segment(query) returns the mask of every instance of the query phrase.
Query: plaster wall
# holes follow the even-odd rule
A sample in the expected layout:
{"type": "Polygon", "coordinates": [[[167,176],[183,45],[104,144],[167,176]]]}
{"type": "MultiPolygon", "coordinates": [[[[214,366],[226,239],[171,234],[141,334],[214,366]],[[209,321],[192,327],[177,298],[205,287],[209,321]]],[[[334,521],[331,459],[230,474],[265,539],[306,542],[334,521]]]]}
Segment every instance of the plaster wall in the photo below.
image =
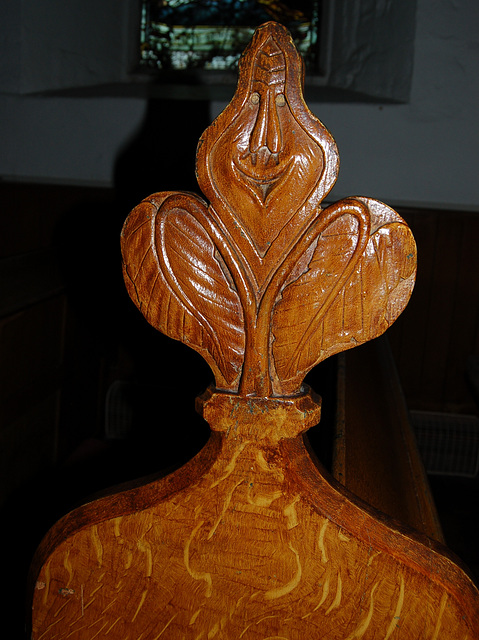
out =
{"type": "MultiPolygon", "coordinates": [[[[410,99],[407,104],[349,103],[318,102],[308,105],[332,132],[338,144],[341,158],[341,172],[331,200],[348,195],[369,195],[393,204],[479,209],[479,129],[477,122],[479,101],[479,4],[465,0],[418,0],[417,7],[414,61],[410,99]]],[[[122,97],[64,97],[49,95],[22,95],[13,91],[15,79],[4,66],[0,100],[0,138],[3,144],[0,159],[0,175],[10,179],[112,185],[116,158],[140,130],[147,112],[147,99],[122,97]]],[[[219,102],[211,102],[211,117],[215,117],[226,104],[219,102]]],[[[8,39],[14,42],[18,40],[14,33],[8,39]]],[[[185,158],[185,163],[193,163],[193,159],[185,158]]]]}
{"type": "Polygon", "coordinates": [[[462,0],[419,0],[417,11],[415,51],[410,99],[407,104],[312,104],[312,110],[332,132],[338,144],[341,160],[340,176],[332,194],[334,198],[355,194],[368,195],[395,204],[418,204],[479,210],[479,126],[477,121],[479,110],[479,3],[462,0]]]}

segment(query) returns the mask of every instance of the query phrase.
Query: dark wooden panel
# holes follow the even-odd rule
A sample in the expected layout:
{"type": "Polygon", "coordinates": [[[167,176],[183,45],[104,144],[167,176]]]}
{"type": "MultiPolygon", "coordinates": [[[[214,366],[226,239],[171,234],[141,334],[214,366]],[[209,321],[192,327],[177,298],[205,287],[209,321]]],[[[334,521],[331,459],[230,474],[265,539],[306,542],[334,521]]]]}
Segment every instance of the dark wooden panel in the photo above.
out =
{"type": "Polygon", "coordinates": [[[455,287],[454,292],[452,324],[447,347],[448,359],[443,391],[446,402],[453,407],[462,408],[463,398],[463,391],[466,380],[466,372],[467,360],[470,355],[479,355],[479,347],[477,343],[479,319],[479,259],[477,243],[479,238],[479,215],[466,215],[460,217],[461,234],[455,287]]]}
{"type": "Polygon", "coordinates": [[[0,258],[22,254],[41,249],[45,250],[51,246],[55,239],[59,224],[66,214],[80,203],[84,204],[86,213],[88,203],[110,203],[113,197],[113,193],[111,189],[64,185],[15,183],[0,183],[0,207],[2,222],[2,233],[0,237],[0,258]]]}
{"type": "Polygon", "coordinates": [[[479,353],[479,253],[476,246],[479,229],[479,215],[471,212],[405,210],[400,212],[411,226],[418,245],[418,266],[417,283],[408,307],[388,332],[409,408],[448,412],[475,413],[477,409],[467,384],[466,375],[467,356],[479,353]]]}
{"type": "MultiPolygon", "coordinates": [[[[111,223],[113,190],[67,186],[1,183],[0,188],[0,208],[2,220],[2,233],[0,239],[0,449],[1,453],[0,502],[5,501],[14,489],[19,489],[37,477],[40,484],[49,465],[55,464],[69,453],[81,440],[98,431],[100,376],[106,351],[94,325],[102,326],[104,336],[106,322],[112,325],[111,318],[104,319],[113,284],[107,289],[102,278],[97,276],[98,290],[93,287],[91,274],[95,272],[110,278],[109,263],[114,269],[114,247],[118,246],[118,234],[111,223]],[[94,230],[86,239],[82,222],[85,215],[95,219],[94,230]],[[106,226],[112,239],[105,241],[106,226]]],[[[118,282],[122,276],[118,267],[118,282]]]]}
{"type": "Polygon", "coordinates": [[[454,306],[461,236],[460,225],[451,225],[447,216],[438,216],[436,241],[434,249],[433,264],[433,277],[429,284],[428,290],[430,295],[428,314],[428,328],[425,339],[422,378],[422,390],[426,397],[431,398],[438,403],[444,403],[444,382],[449,362],[448,353],[450,332],[454,330],[453,322],[454,306]]]}
{"type": "Polygon", "coordinates": [[[5,400],[23,388],[29,386],[51,372],[60,368],[63,360],[63,335],[65,304],[64,296],[60,296],[43,302],[28,308],[9,317],[2,322],[0,338],[0,360],[2,364],[0,371],[0,401],[5,400]]]}
{"type": "Polygon", "coordinates": [[[26,404],[23,411],[17,415],[16,419],[5,426],[0,432],[0,467],[1,471],[0,494],[0,505],[3,505],[10,496],[34,477],[38,477],[38,483],[42,482],[41,478],[46,475],[56,461],[57,420],[61,397],[59,390],[54,390],[51,394],[35,399],[38,401],[26,404]]]}
{"type": "Polygon", "coordinates": [[[61,295],[29,307],[2,320],[0,330],[0,446],[1,455],[0,468],[0,504],[7,499],[10,493],[53,465],[57,458],[57,438],[59,410],[61,405],[61,388],[63,357],[63,331],[65,307],[65,298],[61,295]]]}

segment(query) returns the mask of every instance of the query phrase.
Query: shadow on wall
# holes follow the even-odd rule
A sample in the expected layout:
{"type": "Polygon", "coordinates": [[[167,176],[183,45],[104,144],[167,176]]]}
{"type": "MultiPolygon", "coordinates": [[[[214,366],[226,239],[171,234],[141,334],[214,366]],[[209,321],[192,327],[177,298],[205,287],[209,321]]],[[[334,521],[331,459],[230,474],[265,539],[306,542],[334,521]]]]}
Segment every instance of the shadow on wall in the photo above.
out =
{"type": "Polygon", "coordinates": [[[143,124],[138,134],[120,153],[116,161],[114,179],[118,201],[124,210],[129,211],[145,197],[156,192],[166,190],[180,190],[200,193],[195,176],[195,166],[196,150],[199,139],[210,123],[209,101],[177,100],[149,100],[143,124]]]}
{"type": "MultiPolygon", "coordinates": [[[[141,444],[152,439],[164,451],[166,436],[170,442],[177,437],[185,456],[196,453],[194,439],[190,449],[177,431],[168,434],[155,426],[174,408],[177,416],[196,420],[194,397],[205,389],[212,380],[210,369],[197,353],[153,329],[128,297],[121,271],[120,236],[122,226],[130,210],[151,193],[167,190],[199,191],[195,176],[196,146],[210,119],[208,102],[152,100],[148,105],[144,121],[137,135],[121,152],[116,162],[114,173],[115,193],[111,203],[91,203],[86,210],[81,204],[66,213],[57,229],[56,246],[67,287],[69,305],[80,325],[87,330],[95,357],[100,357],[106,365],[103,382],[105,395],[109,385],[116,380],[131,382],[132,386],[123,401],[129,405],[134,398],[134,406],[126,407],[132,427],[129,437],[141,444]],[[181,389],[191,394],[191,401],[185,400],[181,389]],[[79,226],[79,220],[90,221],[82,230],[79,226]]],[[[131,473],[151,472],[145,459],[141,468],[130,469],[131,473]]],[[[163,462],[172,463],[161,456],[151,464],[158,470],[163,462]]],[[[127,479],[128,469],[125,465],[122,472],[121,482],[127,479]]]]}
{"type": "MultiPolygon", "coordinates": [[[[196,146],[200,137],[209,124],[209,102],[203,101],[150,100],[143,123],[137,135],[120,153],[115,166],[115,196],[111,220],[105,222],[105,239],[94,248],[105,267],[96,283],[96,299],[101,312],[92,314],[91,324],[100,322],[96,330],[101,332],[100,340],[106,351],[107,369],[107,389],[119,381],[127,383],[119,388],[119,395],[105,391],[107,401],[105,423],[110,426],[119,418],[120,432],[125,418],[127,433],[122,446],[117,447],[116,460],[119,481],[125,480],[183,464],[199,450],[207,438],[209,428],[194,411],[194,398],[212,382],[211,371],[199,354],[152,328],[129,298],[123,281],[120,260],[120,232],[128,213],[143,199],[153,193],[166,190],[199,191],[195,175],[196,146]],[[101,247],[110,244],[112,249],[101,255],[101,247]]],[[[92,281],[97,277],[94,269],[92,281]]]]}
{"type": "MultiPolygon", "coordinates": [[[[134,398],[133,421],[139,434],[150,431],[148,436],[163,446],[167,437],[172,447],[180,447],[182,463],[194,455],[203,443],[207,433],[203,428],[203,420],[194,412],[194,397],[205,390],[213,379],[212,373],[202,357],[191,349],[153,329],[128,297],[117,260],[115,266],[123,308],[121,313],[122,323],[117,329],[119,357],[116,379],[126,378],[133,383],[130,393],[134,398]],[[158,420],[164,421],[167,416],[167,429],[158,429],[158,420]],[[161,431],[155,437],[154,430],[161,431]],[[181,423],[181,429],[176,428],[181,423]]],[[[143,124],[138,134],[122,151],[117,159],[115,169],[115,188],[116,210],[120,212],[119,231],[114,238],[119,252],[119,233],[129,211],[150,194],[161,191],[191,191],[201,195],[195,176],[196,147],[201,136],[210,123],[209,101],[169,100],[150,100],[143,124]]],[[[170,465],[172,460],[164,459],[170,465]]]]}

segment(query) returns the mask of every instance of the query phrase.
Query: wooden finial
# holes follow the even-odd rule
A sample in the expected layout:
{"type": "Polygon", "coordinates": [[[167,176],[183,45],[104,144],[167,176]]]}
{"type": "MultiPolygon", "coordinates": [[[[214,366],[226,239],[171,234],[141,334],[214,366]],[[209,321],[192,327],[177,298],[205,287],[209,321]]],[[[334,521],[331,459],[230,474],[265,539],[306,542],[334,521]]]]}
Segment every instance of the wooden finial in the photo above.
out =
{"type": "Polygon", "coordinates": [[[350,198],[323,209],[322,202],[337,178],[339,160],[333,137],[305,105],[302,94],[302,65],[288,32],[279,24],[269,23],[258,29],[241,62],[238,87],[232,102],[205,132],[198,146],[197,171],[199,185],[210,204],[190,193],[157,193],[140,204],[128,218],[122,236],[125,281],[130,295],[152,326],[194,348],[205,357],[214,372],[217,389],[244,396],[275,397],[298,395],[306,372],[325,358],[378,336],[388,328],[407,304],[414,284],[417,254],[412,234],[398,214],[384,204],[367,198],[350,198]]]}

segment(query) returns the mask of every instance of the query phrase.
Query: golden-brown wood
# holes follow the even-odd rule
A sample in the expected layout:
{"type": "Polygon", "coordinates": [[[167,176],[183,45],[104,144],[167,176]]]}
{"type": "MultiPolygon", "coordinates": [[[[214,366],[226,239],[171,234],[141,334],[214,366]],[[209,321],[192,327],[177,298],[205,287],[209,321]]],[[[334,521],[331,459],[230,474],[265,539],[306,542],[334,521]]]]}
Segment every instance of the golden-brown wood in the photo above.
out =
{"type": "Polygon", "coordinates": [[[130,295],[152,326],[196,349],[210,363],[216,382],[196,402],[213,433],[207,445],[191,462],[169,476],[94,501],[67,515],[46,535],[32,567],[32,639],[201,639],[290,640],[325,637],[329,640],[475,638],[479,633],[478,593],[472,582],[442,546],[376,512],[333,480],[310,453],[303,433],[319,420],[321,401],[303,382],[304,375],[320,360],[382,334],[407,304],[414,282],[416,255],[414,240],[403,220],[389,207],[369,198],[350,198],[322,210],[321,202],[337,178],[338,158],[333,138],[305,106],[301,92],[301,62],[286,31],[274,22],[258,29],[243,59],[235,98],[199,141],[197,177],[209,204],[193,194],[168,192],[152,195],[130,214],[122,234],[125,279],[130,295]]]}
{"type": "Polygon", "coordinates": [[[334,184],[338,169],[338,152],[329,131],[308,111],[301,94],[302,63],[290,39],[278,25],[259,29],[242,62],[238,89],[231,103],[202,136],[198,147],[197,170],[199,184],[210,205],[193,194],[165,192],[151,196],[132,212],[122,233],[126,284],[133,300],[153,326],[199,351],[213,368],[217,388],[249,395],[280,396],[298,393],[305,374],[322,359],[378,336],[394,321],[408,301],[413,286],[416,266],[414,239],[401,217],[386,205],[368,198],[348,198],[321,211],[321,203],[334,184]]]}

